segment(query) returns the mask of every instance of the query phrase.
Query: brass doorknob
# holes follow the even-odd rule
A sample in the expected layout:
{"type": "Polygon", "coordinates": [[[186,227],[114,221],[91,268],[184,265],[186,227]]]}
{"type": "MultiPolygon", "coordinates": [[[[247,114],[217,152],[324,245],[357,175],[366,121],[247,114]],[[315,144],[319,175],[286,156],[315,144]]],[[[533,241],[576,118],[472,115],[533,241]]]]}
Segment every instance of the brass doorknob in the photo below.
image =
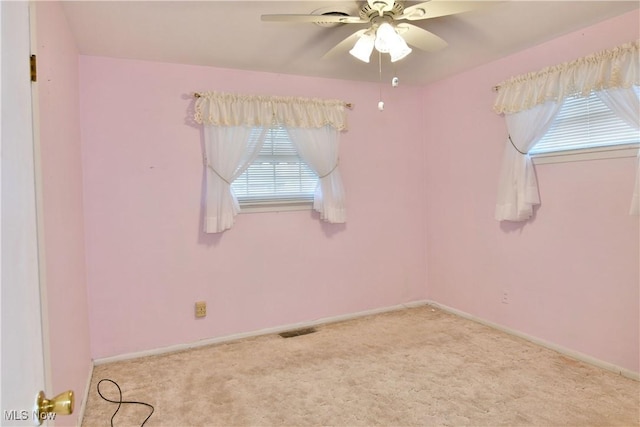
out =
{"type": "Polygon", "coordinates": [[[73,413],[74,405],[74,395],[73,391],[69,390],[58,395],[51,399],[46,399],[44,392],[40,391],[37,397],[38,417],[41,425],[43,420],[45,417],[42,416],[43,413],[53,413],[63,415],[68,415],[73,413]]]}

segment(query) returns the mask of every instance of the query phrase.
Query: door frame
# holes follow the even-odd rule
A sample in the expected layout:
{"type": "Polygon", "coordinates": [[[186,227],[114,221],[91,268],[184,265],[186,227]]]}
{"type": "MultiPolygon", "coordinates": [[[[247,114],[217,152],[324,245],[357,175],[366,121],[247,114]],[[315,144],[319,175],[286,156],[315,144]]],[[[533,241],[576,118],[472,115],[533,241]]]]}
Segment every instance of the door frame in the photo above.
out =
{"type": "Polygon", "coordinates": [[[46,290],[44,275],[44,258],[41,179],[37,108],[37,84],[29,82],[29,55],[35,52],[35,3],[21,2],[0,2],[1,66],[0,74],[4,83],[0,89],[1,104],[0,133],[2,137],[2,154],[0,158],[0,195],[2,202],[0,236],[0,268],[2,279],[0,298],[3,328],[0,361],[3,379],[0,394],[1,407],[0,420],[17,425],[38,425],[34,415],[36,394],[41,390],[50,390],[51,383],[46,290]]]}
{"type": "MultiPolygon", "coordinates": [[[[37,80],[31,83],[31,99],[32,125],[34,152],[34,173],[36,206],[38,261],[40,296],[40,305],[42,332],[45,390],[49,393],[54,392],[52,382],[52,371],[50,345],[48,298],[47,297],[46,253],[45,248],[43,182],[41,159],[40,119],[39,96],[39,85],[37,80]]],[[[37,9],[35,1],[29,1],[29,18],[30,50],[32,55],[37,55],[37,9]]]]}

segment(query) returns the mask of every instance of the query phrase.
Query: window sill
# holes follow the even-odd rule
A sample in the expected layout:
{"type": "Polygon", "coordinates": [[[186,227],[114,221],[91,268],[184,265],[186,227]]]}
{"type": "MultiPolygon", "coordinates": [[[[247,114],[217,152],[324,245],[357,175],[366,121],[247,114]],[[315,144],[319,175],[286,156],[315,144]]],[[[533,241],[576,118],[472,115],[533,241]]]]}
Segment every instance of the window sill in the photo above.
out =
{"type": "Polygon", "coordinates": [[[288,202],[266,202],[241,204],[240,209],[240,214],[247,213],[273,212],[296,211],[307,211],[313,209],[313,201],[288,202]]]}
{"type": "Polygon", "coordinates": [[[639,144],[628,144],[616,146],[590,148],[575,150],[570,150],[547,153],[531,154],[534,165],[544,164],[594,160],[633,157],[638,155],[639,144]]]}

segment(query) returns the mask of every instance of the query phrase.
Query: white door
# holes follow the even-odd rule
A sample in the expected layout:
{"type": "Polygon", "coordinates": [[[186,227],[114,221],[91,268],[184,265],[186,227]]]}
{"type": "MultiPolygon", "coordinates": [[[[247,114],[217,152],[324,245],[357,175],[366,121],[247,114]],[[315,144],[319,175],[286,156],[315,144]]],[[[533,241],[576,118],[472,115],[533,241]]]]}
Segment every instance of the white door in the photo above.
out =
{"type": "Polygon", "coordinates": [[[0,425],[38,425],[34,412],[36,394],[45,388],[41,303],[38,267],[38,238],[37,233],[34,149],[29,58],[30,53],[29,6],[25,1],[0,1],[1,69],[1,105],[0,128],[1,139],[0,186],[1,204],[1,258],[1,357],[0,425]]]}

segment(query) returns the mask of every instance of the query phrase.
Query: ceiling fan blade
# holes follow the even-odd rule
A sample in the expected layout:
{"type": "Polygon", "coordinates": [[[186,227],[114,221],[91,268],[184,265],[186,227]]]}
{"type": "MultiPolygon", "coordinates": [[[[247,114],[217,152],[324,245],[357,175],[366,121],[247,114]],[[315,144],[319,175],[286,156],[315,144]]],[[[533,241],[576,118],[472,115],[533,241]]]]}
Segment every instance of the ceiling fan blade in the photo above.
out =
{"type": "Polygon", "coordinates": [[[432,1],[428,1],[405,8],[402,15],[396,18],[397,19],[417,20],[433,18],[461,13],[482,8],[491,2],[481,1],[442,1],[434,0],[432,1]]]}
{"type": "Polygon", "coordinates": [[[357,31],[346,38],[339,43],[326,53],[323,57],[323,59],[327,59],[336,55],[337,54],[341,54],[346,52],[350,50],[355,44],[362,34],[363,34],[369,29],[363,29],[358,31],[357,31]]]}
{"type": "Polygon", "coordinates": [[[405,40],[409,44],[425,51],[433,52],[441,49],[447,46],[447,42],[438,36],[430,32],[412,24],[405,23],[401,23],[396,26],[397,31],[405,40]]]}
{"type": "Polygon", "coordinates": [[[332,15],[294,14],[269,14],[265,15],[261,15],[261,20],[268,22],[307,22],[321,24],[346,23],[344,24],[353,23],[366,23],[369,21],[353,16],[332,15]]]}

